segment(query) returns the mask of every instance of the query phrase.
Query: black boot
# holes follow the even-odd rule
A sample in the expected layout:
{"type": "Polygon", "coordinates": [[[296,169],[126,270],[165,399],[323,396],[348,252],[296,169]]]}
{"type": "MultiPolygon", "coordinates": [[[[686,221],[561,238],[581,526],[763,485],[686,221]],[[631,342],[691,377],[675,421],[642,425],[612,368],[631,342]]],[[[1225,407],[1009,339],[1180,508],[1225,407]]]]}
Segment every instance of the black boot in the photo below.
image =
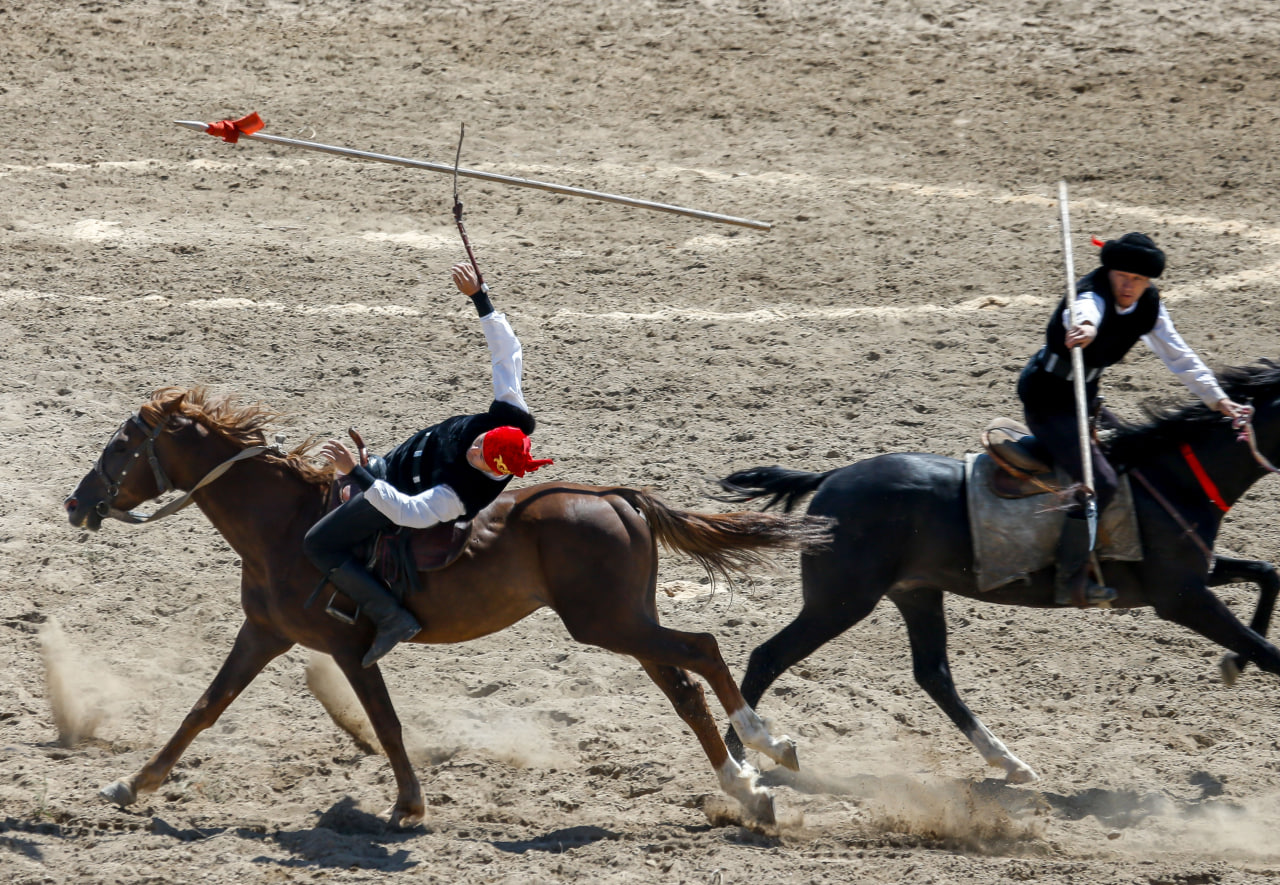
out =
{"type": "Polygon", "coordinates": [[[1091,553],[1089,542],[1089,526],[1085,519],[1068,515],[1064,523],[1057,550],[1057,563],[1054,601],[1056,605],[1092,606],[1113,601],[1119,594],[1112,588],[1103,586],[1094,581],[1089,573],[1091,553]]]}
{"type": "Polygon", "coordinates": [[[363,667],[370,667],[390,651],[400,642],[410,639],[421,630],[421,626],[412,614],[402,607],[380,581],[353,559],[349,559],[330,573],[328,579],[344,594],[356,602],[375,625],[377,632],[369,650],[362,661],[363,667]]]}

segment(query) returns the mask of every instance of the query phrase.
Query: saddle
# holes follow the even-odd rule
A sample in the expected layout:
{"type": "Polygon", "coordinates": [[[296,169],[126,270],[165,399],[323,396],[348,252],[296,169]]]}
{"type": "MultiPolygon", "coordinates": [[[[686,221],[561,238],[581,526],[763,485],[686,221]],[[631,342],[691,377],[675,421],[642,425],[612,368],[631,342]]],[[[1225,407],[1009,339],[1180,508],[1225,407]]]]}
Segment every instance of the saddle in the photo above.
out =
{"type": "Polygon", "coordinates": [[[982,433],[981,440],[985,451],[999,469],[990,471],[989,486],[994,494],[1002,498],[1015,499],[1065,490],[1067,482],[1051,465],[1047,450],[1035,438],[1025,424],[1012,419],[1000,417],[992,421],[982,433]]]}
{"type": "MultiPolygon", "coordinates": [[[[421,529],[415,529],[399,526],[380,532],[353,548],[353,555],[364,562],[365,567],[382,581],[399,602],[421,589],[418,573],[442,570],[455,562],[465,550],[473,534],[472,520],[458,520],[421,529]]],[[[359,489],[351,475],[342,475],[332,482],[326,502],[325,515],[341,505],[359,489]]],[[[378,456],[370,457],[359,434],[353,428],[348,431],[356,445],[360,462],[377,478],[386,479],[386,462],[378,456]]],[[[326,606],[326,613],[346,623],[354,623],[360,609],[353,614],[342,610],[336,603],[340,593],[335,590],[326,606]]],[[[323,579],[317,592],[325,585],[323,579]]]]}
{"type": "MultiPolygon", "coordinates": [[[[1056,560],[1056,547],[1065,515],[1062,500],[1053,494],[1069,489],[1073,483],[1067,475],[1050,466],[1048,453],[1022,423],[1002,417],[992,422],[981,435],[985,454],[970,454],[965,458],[966,496],[973,541],[975,570],[980,592],[987,592],[1012,581],[1026,580],[1033,572],[1049,566],[1056,560]]],[[[1098,560],[1141,561],[1142,545],[1127,474],[1121,474],[1115,498],[1099,516],[1096,555],[1098,560]]]]}
{"type": "MultiPolygon", "coordinates": [[[[458,520],[421,529],[414,529],[399,526],[379,533],[356,548],[356,554],[366,561],[366,566],[397,592],[396,585],[408,581],[411,585],[410,590],[417,590],[417,573],[435,571],[448,567],[461,556],[472,534],[472,520],[458,520]]],[[[356,484],[350,476],[336,478],[332,484],[325,512],[329,512],[345,502],[344,490],[356,491],[356,484]]],[[[383,478],[385,465],[380,458],[373,458],[367,466],[376,477],[383,478]]]]}

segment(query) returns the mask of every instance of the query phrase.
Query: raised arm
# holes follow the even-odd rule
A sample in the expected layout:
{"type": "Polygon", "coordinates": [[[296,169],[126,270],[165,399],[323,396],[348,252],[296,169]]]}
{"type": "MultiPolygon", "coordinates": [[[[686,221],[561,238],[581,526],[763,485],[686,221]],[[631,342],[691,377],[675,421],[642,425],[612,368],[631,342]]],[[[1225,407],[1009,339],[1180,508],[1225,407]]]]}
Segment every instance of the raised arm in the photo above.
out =
{"type": "Polygon", "coordinates": [[[528,414],[529,409],[523,397],[521,388],[522,368],[522,347],[504,314],[496,312],[489,299],[487,287],[478,282],[473,268],[468,263],[458,263],[452,269],[453,280],[459,291],[471,298],[479,315],[491,356],[494,400],[510,404],[528,414]]]}

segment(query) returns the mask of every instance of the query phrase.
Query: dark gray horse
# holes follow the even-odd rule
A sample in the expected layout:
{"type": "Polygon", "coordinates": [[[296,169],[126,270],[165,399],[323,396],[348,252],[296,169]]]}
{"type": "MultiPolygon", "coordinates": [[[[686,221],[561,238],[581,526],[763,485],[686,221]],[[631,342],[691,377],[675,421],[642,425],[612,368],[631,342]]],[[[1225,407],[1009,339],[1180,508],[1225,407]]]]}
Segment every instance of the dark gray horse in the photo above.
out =
{"type": "MultiPolygon", "coordinates": [[[[887,596],[900,610],[909,633],[915,679],[971,741],[991,766],[1003,768],[1010,783],[1034,781],[1036,773],[1012,754],[968,709],[955,689],[947,657],[943,592],[1001,604],[1040,607],[1053,606],[1053,568],[1036,572],[1029,578],[980,594],[975,575],[963,462],[927,453],[886,454],[819,474],[768,466],[740,471],[719,481],[729,500],[740,502],[768,496],[767,508],[781,504],[788,512],[809,492],[815,492],[808,513],[837,521],[831,547],[802,555],[803,608],[793,621],[753,651],[740,690],[753,709],[777,676],[864,618],[887,596]]],[[[1143,561],[1107,563],[1105,578],[1118,592],[1117,607],[1152,606],[1159,617],[1183,625],[1230,650],[1222,665],[1224,677],[1232,682],[1250,660],[1268,672],[1280,674],[1280,652],[1265,636],[1280,586],[1275,567],[1266,562],[1208,557],[1226,511],[1280,458],[1280,364],[1267,361],[1225,373],[1224,385],[1231,399],[1256,405],[1249,434],[1237,431],[1226,418],[1200,404],[1151,413],[1146,424],[1118,428],[1107,453],[1118,469],[1142,476],[1151,488],[1135,481],[1133,491],[1144,551],[1143,561]],[[1250,626],[1243,625],[1208,588],[1247,580],[1260,586],[1260,598],[1250,626]]],[[[728,734],[730,749],[740,754],[737,736],[728,734]]]]}

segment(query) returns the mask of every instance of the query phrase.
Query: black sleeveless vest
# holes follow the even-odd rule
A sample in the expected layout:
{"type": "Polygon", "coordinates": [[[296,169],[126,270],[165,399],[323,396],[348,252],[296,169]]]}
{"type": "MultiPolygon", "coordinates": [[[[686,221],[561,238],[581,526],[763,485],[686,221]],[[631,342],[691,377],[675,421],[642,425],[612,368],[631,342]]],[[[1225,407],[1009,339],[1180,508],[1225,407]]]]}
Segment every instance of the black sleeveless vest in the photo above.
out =
{"type": "MultiPolygon", "coordinates": [[[[1104,311],[1099,323],[1097,337],[1081,351],[1086,369],[1101,369],[1119,362],[1141,337],[1151,332],[1158,320],[1160,300],[1158,289],[1150,285],[1140,297],[1134,310],[1122,316],[1117,311],[1107,269],[1100,267],[1077,282],[1077,292],[1094,292],[1104,300],[1104,311]]],[[[1071,358],[1069,349],[1065,345],[1065,328],[1062,315],[1067,308],[1065,295],[1052,315],[1046,330],[1047,349],[1069,364],[1071,358]]]]}
{"type": "Polygon", "coordinates": [[[472,518],[499,495],[510,481],[510,476],[494,479],[472,467],[466,460],[467,452],[478,435],[503,426],[515,426],[527,434],[533,432],[536,422],[531,414],[508,403],[495,400],[486,413],[455,416],[420,431],[385,456],[387,482],[405,494],[415,495],[435,486],[446,484],[456,492],[466,509],[464,518],[472,518]]]}

